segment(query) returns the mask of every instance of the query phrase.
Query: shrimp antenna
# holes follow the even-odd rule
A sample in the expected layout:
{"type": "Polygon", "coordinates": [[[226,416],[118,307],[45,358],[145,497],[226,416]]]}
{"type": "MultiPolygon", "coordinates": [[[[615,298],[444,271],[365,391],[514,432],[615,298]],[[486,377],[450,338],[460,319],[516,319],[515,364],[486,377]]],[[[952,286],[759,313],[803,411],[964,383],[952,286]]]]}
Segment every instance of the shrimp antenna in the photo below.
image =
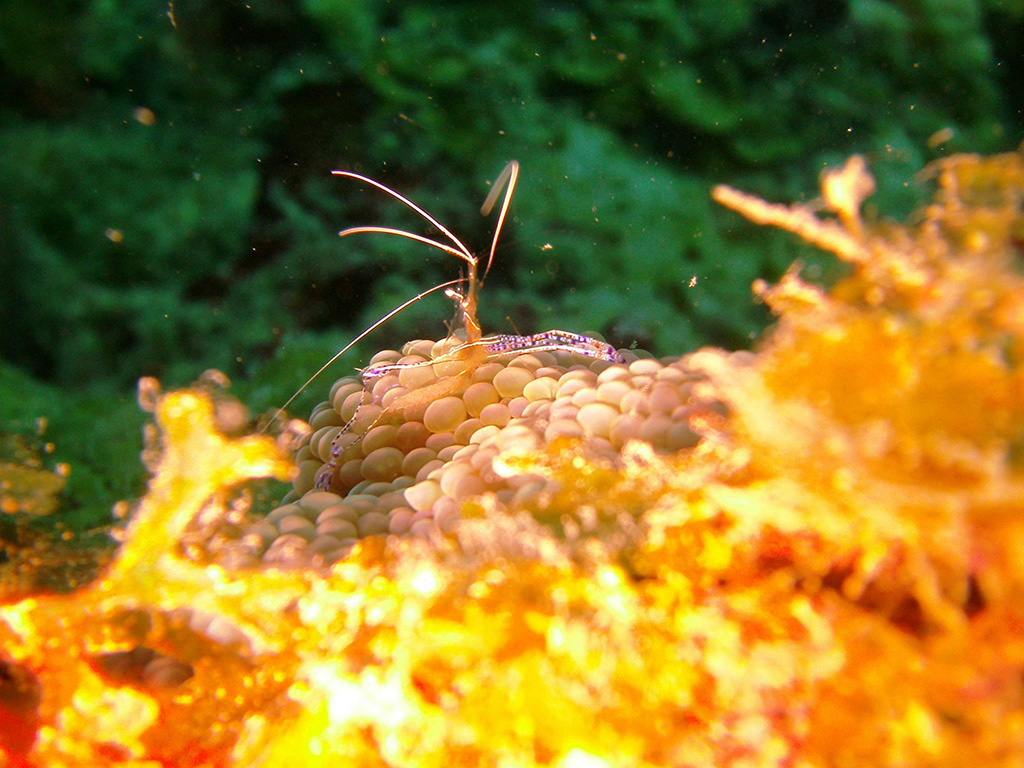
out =
{"type": "Polygon", "coordinates": [[[422,292],[393,309],[359,334],[339,351],[315,373],[278,409],[270,421],[260,430],[260,434],[264,433],[269,427],[302,392],[322,373],[333,363],[347,351],[373,331],[409,306],[436,291],[449,288],[465,281],[461,277],[434,286],[422,292]]]}
{"type": "Polygon", "coordinates": [[[488,259],[481,282],[486,278],[494,258],[498,241],[507,213],[516,184],[519,172],[519,162],[513,159],[502,170],[488,194],[481,208],[481,214],[485,216],[489,215],[502,189],[507,187],[500,210],[491,245],[488,259]]]}
{"type": "Polygon", "coordinates": [[[477,269],[479,261],[457,237],[424,209],[398,192],[375,180],[352,171],[334,170],[331,174],[354,179],[370,185],[404,204],[445,235],[452,245],[407,231],[389,227],[373,226],[361,226],[348,228],[338,233],[340,237],[358,233],[375,233],[395,235],[439,249],[462,260],[468,264],[467,290],[452,297],[457,299],[466,330],[466,342],[472,344],[478,342],[482,335],[477,316],[477,300],[479,289],[490,268],[494,258],[498,241],[509,207],[518,176],[519,163],[515,159],[506,165],[497,178],[481,209],[483,216],[489,214],[502,191],[505,192],[491,245],[484,275],[478,278],[477,269]]]}
{"type": "Polygon", "coordinates": [[[466,261],[475,267],[477,260],[463,243],[450,231],[420,206],[391,188],[373,179],[354,172],[339,170],[333,170],[331,174],[355,179],[371,185],[403,203],[440,231],[454,244],[454,248],[440,242],[407,231],[384,227],[365,226],[349,228],[338,233],[341,237],[358,233],[379,233],[396,235],[432,246],[466,261]]]}

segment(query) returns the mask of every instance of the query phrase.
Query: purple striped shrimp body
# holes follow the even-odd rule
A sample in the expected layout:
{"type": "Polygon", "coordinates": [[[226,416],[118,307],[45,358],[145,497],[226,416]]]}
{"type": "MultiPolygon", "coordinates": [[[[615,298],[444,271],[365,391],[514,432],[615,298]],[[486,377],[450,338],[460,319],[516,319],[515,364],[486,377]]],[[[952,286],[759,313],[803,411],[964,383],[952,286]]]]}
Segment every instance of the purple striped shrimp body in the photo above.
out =
{"type": "Polygon", "coordinates": [[[509,335],[492,335],[482,339],[490,357],[507,354],[541,351],[562,351],[611,362],[623,362],[622,356],[613,346],[599,340],[579,334],[558,330],[552,330],[527,336],[509,335]]]}
{"type": "MultiPolygon", "coordinates": [[[[464,344],[456,347],[455,351],[469,347],[482,347],[486,353],[486,360],[511,355],[543,351],[558,351],[616,363],[624,362],[622,355],[611,345],[591,337],[559,330],[552,330],[536,334],[523,336],[507,334],[492,335],[483,338],[473,345],[464,344]]],[[[441,358],[421,362],[384,364],[361,369],[361,375],[364,383],[390,373],[413,367],[431,366],[447,360],[447,355],[441,358]]]]}

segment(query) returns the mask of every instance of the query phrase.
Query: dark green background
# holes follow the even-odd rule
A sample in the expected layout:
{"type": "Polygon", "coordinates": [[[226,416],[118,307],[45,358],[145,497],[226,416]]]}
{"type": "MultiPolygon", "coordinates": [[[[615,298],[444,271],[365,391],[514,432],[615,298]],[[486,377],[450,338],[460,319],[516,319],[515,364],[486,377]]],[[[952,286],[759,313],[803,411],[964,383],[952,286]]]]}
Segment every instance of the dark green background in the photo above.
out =
{"type": "MultiPolygon", "coordinates": [[[[865,153],[881,187],[872,204],[888,215],[904,216],[925,193],[912,179],[928,160],[957,151],[986,152],[1014,149],[1022,138],[1024,2],[936,0],[825,2],[458,2],[147,0],[4,0],[0,13],[0,430],[29,430],[37,416],[47,416],[58,459],[73,465],[65,509],[73,519],[101,520],[115,499],[140,492],[139,425],[133,383],[144,374],[180,387],[211,366],[232,376],[237,393],[257,411],[279,404],[354,333],[406,298],[459,272],[456,260],[401,239],[370,236],[338,240],[337,230],[359,223],[425,228],[391,199],[328,172],[341,167],[372,175],[423,205],[475,249],[486,249],[492,224],[477,213],[490,181],[512,157],[524,166],[513,214],[481,302],[485,331],[528,333],[552,328],[603,333],[616,344],[676,355],[707,343],[733,348],[750,344],[767,320],[748,292],[755,276],[774,277],[803,251],[784,236],[754,229],[709,202],[710,186],[722,181],[776,200],[813,200],[820,171],[854,153],[865,153]],[[928,138],[946,128],[953,138],[930,147],[928,138]]],[[[300,413],[373,349],[443,333],[452,310],[443,298],[417,304],[315,384],[300,413]]]]}

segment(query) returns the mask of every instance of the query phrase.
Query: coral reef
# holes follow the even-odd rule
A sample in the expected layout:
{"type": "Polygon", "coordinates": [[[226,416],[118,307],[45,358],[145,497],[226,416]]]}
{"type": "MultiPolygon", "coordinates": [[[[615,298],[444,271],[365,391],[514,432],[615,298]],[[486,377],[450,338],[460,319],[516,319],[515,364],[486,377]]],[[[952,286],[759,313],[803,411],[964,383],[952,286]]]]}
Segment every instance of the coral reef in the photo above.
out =
{"type": "MultiPolygon", "coordinates": [[[[8,598],[0,607],[0,765],[175,765],[558,766],[1017,765],[1024,748],[1024,618],[1018,597],[1024,584],[1024,474],[1020,462],[1024,428],[1024,282],[1020,275],[1024,158],[1015,154],[991,158],[953,157],[933,167],[939,193],[911,225],[869,222],[859,210],[873,183],[858,158],[823,179],[824,216],[718,188],[715,198],[759,221],[791,229],[849,261],[851,273],[828,291],[804,282],[794,268],[776,287],[756,286],[779,320],[755,353],[703,349],[675,361],[639,359],[599,371],[573,360],[508,361],[460,396],[443,414],[421,415],[362,436],[359,481],[342,467],[328,492],[309,493],[311,469],[295,469],[271,438],[222,436],[210,397],[196,390],[160,395],[154,408],[162,439],[149,492],[132,519],[117,557],[100,579],[68,596],[36,594],[8,598]],[[353,535],[342,558],[318,568],[220,562],[226,552],[193,547],[196,521],[227,520],[241,531],[230,489],[251,477],[293,478],[297,491],[288,505],[339,509],[374,484],[410,476],[414,484],[373,497],[379,505],[436,481],[434,521],[424,535],[353,535]],[[396,475],[417,449],[377,462],[406,423],[452,436],[508,395],[508,422],[473,426],[466,446],[428,460],[413,474],[396,475]],[[437,525],[436,502],[460,506],[449,525],[437,525]],[[499,374],[519,382],[506,396],[499,374]]],[[[309,462],[345,415],[343,380],[310,420],[317,429],[299,451],[309,462]]]]}
{"type": "Polygon", "coordinates": [[[76,534],[56,512],[71,468],[60,461],[50,470],[42,457],[55,451],[53,443],[44,440],[45,421],[39,420],[34,437],[0,432],[0,599],[40,590],[71,590],[95,578],[101,566],[109,561],[106,557],[111,548],[93,539],[89,544],[100,544],[96,547],[81,546],[82,541],[72,542],[76,534]]]}
{"type": "Polygon", "coordinates": [[[410,342],[401,353],[388,351],[377,354],[370,365],[401,362],[410,366],[364,385],[357,377],[343,377],[332,386],[329,400],[318,405],[309,417],[310,428],[299,441],[295,457],[299,470],[285,503],[242,535],[242,546],[231,549],[227,563],[253,565],[259,556],[266,562],[287,565],[314,565],[332,562],[343,556],[358,538],[381,533],[427,535],[434,530],[446,532],[460,519],[465,501],[487,495],[490,511],[529,508],[549,503],[562,487],[543,472],[530,471],[517,457],[541,452],[569,439],[580,440],[581,456],[613,463],[629,440],[639,439],[666,454],[695,446],[725,411],[701,375],[684,361],[661,362],[624,350],[619,354],[628,361],[618,365],[565,352],[537,352],[500,357],[477,368],[463,392],[396,415],[382,410],[397,395],[435,379],[432,369],[422,364],[441,355],[454,340],[410,342]],[[314,488],[314,481],[327,467],[336,436],[344,429],[345,448],[336,461],[327,492],[314,488]]]}

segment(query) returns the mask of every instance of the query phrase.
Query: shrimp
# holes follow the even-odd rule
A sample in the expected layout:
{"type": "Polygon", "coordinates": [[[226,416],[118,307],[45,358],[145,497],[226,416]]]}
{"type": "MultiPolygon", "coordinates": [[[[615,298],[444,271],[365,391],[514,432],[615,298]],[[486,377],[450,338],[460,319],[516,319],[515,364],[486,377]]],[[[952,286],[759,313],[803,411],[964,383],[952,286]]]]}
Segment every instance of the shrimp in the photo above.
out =
{"type": "Polygon", "coordinates": [[[466,277],[435,286],[403,304],[373,324],[323,366],[303,387],[355,343],[395,314],[424,296],[442,288],[457,304],[463,338],[450,349],[428,360],[372,365],[359,371],[364,390],[355,411],[332,439],[329,459],[317,473],[314,486],[318,490],[327,490],[337,472],[342,454],[360,440],[351,434],[366,403],[364,398],[376,381],[390,374],[418,368],[430,369],[421,385],[410,388],[389,399],[359,432],[364,435],[385,416],[400,416],[425,407],[436,400],[462,393],[473,381],[474,373],[488,360],[508,355],[539,351],[563,351],[612,362],[621,362],[622,358],[614,347],[596,339],[566,331],[556,330],[525,336],[504,334],[484,336],[477,315],[479,292],[492,265],[502,228],[506,220],[519,172],[519,162],[511,161],[502,170],[481,207],[481,215],[488,216],[504,191],[485,267],[480,275],[480,260],[449,230],[419,205],[378,181],[351,171],[335,170],[332,174],[368,184],[401,202],[443,234],[447,242],[400,229],[378,226],[356,226],[339,231],[339,237],[369,233],[395,235],[438,249],[466,263],[466,277]]]}

